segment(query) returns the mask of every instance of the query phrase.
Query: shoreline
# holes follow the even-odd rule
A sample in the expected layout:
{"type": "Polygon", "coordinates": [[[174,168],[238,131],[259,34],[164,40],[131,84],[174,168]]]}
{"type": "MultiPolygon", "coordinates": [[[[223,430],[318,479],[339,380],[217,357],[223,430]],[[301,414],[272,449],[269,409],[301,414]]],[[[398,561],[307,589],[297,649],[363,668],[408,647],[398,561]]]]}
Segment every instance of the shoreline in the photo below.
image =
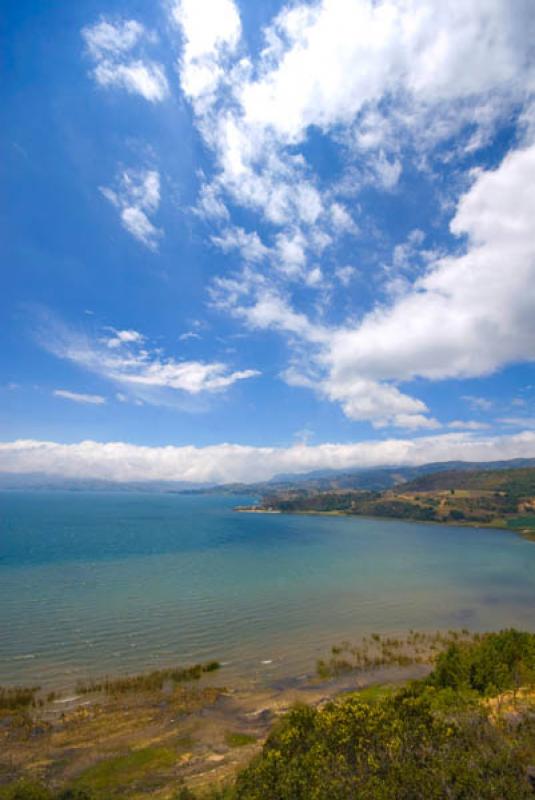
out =
{"type": "Polygon", "coordinates": [[[313,516],[342,517],[366,520],[376,520],[399,523],[405,522],[410,524],[431,525],[442,527],[469,528],[484,530],[502,530],[516,534],[529,541],[535,542],[535,532],[531,529],[517,529],[504,524],[497,524],[480,522],[460,521],[423,520],[415,518],[357,514],[341,510],[323,511],[312,510],[284,511],[277,509],[264,509],[260,507],[248,507],[236,506],[233,510],[238,513],[267,514],[274,514],[292,516],[313,516]]]}
{"type": "Polygon", "coordinates": [[[394,687],[425,676],[433,668],[426,663],[407,666],[386,666],[356,671],[324,680],[311,674],[275,681],[270,685],[225,687],[224,674],[214,673],[193,684],[183,683],[173,689],[164,687],[162,692],[144,691],[115,696],[96,692],[55,697],[51,694],[43,706],[30,709],[25,722],[23,716],[0,714],[0,785],[24,777],[58,787],[69,785],[82,787],[91,785],[103,771],[121,770],[126,762],[138,758],[147,762],[146,787],[141,773],[131,798],[167,798],[173,796],[178,781],[182,780],[193,789],[204,789],[227,781],[259,751],[277,719],[298,702],[318,708],[346,693],[385,684],[394,687]]]}

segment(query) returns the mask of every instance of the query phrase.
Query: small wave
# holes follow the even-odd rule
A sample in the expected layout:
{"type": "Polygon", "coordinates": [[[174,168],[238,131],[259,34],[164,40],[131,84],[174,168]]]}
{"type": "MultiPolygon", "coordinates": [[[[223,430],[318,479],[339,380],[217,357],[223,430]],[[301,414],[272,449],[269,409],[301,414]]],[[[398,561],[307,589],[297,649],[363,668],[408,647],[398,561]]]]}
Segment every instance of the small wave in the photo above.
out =
{"type": "Polygon", "coordinates": [[[269,659],[267,660],[263,660],[262,659],[261,664],[266,665],[272,664],[273,662],[273,660],[269,659]]]}
{"type": "Polygon", "coordinates": [[[53,703],[60,704],[64,704],[69,703],[75,701],[79,699],[80,695],[74,695],[64,698],[56,699],[53,703]]]}
{"type": "Polygon", "coordinates": [[[32,654],[26,654],[15,656],[14,655],[13,660],[24,660],[33,659],[36,657],[35,654],[31,653],[32,654]]]}

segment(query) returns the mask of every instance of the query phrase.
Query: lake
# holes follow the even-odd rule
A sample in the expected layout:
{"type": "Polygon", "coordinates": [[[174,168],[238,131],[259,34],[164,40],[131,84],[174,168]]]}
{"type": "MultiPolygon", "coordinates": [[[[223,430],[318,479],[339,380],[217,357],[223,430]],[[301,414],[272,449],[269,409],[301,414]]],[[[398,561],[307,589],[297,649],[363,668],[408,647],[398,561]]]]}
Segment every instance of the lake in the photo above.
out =
{"type": "Polygon", "coordinates": [[[332,644],[343,639],[358,639],[364,634],[459,628],[483,630],[512,626],[535,630],[535,544],[509,532],[360,518],[247,514],[235,513],[232,507],[252,501],[247,497],[131,493],[0,492],[0,683],[67,687],[84,677],[142,671],[158,667],[216,659],[225,662],[225,680],[269,681],[314,670],[316,658],[326,656],[332,644]]]}

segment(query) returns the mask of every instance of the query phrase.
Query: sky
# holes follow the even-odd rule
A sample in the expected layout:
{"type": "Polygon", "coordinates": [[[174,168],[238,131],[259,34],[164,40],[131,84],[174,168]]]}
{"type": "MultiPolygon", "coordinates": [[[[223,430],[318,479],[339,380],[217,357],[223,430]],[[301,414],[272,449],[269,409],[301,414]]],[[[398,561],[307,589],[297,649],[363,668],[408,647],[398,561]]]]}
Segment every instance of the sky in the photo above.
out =
{"type": "Polygon", "coordinates": [[[535,11],[532,0],[325,0],[284,4],[273,0],[159,0],[80,0],[73,4],[22,0],[7,5],[2,23],[1,244],[0,471],[128,480],[255,481],[288,472],[460,459],[479,461],[535,455],[535,11]]]}

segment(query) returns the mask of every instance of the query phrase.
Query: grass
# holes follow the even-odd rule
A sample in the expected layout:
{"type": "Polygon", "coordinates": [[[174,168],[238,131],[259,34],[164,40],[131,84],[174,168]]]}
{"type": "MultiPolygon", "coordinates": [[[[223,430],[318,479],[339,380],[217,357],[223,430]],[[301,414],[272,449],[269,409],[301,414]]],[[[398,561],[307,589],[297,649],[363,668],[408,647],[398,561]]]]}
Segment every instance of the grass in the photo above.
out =
{"type": "Polygon", "coordinates": [[[152,785],[158,784],[158,772],[167,770],[175,765],[177,760],[177,754],[168,748],[160,747],[149,747],[101,761],[83,771],[76,780],[75,785],[88,791],[98,793],[105,791],[106,793],[115,792],[136,783],[148,782],[152,785]]]}
{"type": "Polygon", "coordinates": [[[363,701],[372,704],[378,702],[387,697],[395,693],[396,689],[399,689],[399,684],[397,687],[387,684],[375,684],[362,689],[354,693],[354,695],[363,701]]]}
{"type": "Polygon", "coordinates": [[[166,683],[178,683],[199,680],[203,674],[214,672],[220,668],[220,663],[216,661],[211,661],[204,664],[197,664],[191,667],[183,668],[171,668],[115,679],[105,679],[101,681],[81,682],[77,684],[77,691],[81,694],[96,692],[101,692],[114,695],[129,693],[160,691],[166,683]]]}
{"type": "Polygon", "coordinates": [[[317,661],[316,669],[318,677],[322,680],[326,680],[353,672],[374,670],[380,667],[392,666],[405,667],[418,664],[432,664],[439,653],[446,649],[450,644],[462,641],[468,642],[477,639],[477,635],[471,635],[467,629],[455,631],[429,633],[410,630],[408,635],[400,637],[383,636],[375,632],[364,638],[356,646],[346,641],[331,647],[331,657],[327,660],[321,659],[317,661]]]}
{"type": "Polygon", "coordinates": [[[239,732],[228,731],[225,735],[225,742],[228,746],[233,748],[246,746],[252,744],[256,742],[256,738],[252,735],[239,732]]]}
{"type": "Polygon", "coordinates": [[[36,704],[35,694],[39,691],[39,687],[26,688],[22,687],[6,688],[0,687],[0,710],[17,710],[30,707],[36,704]]]}

